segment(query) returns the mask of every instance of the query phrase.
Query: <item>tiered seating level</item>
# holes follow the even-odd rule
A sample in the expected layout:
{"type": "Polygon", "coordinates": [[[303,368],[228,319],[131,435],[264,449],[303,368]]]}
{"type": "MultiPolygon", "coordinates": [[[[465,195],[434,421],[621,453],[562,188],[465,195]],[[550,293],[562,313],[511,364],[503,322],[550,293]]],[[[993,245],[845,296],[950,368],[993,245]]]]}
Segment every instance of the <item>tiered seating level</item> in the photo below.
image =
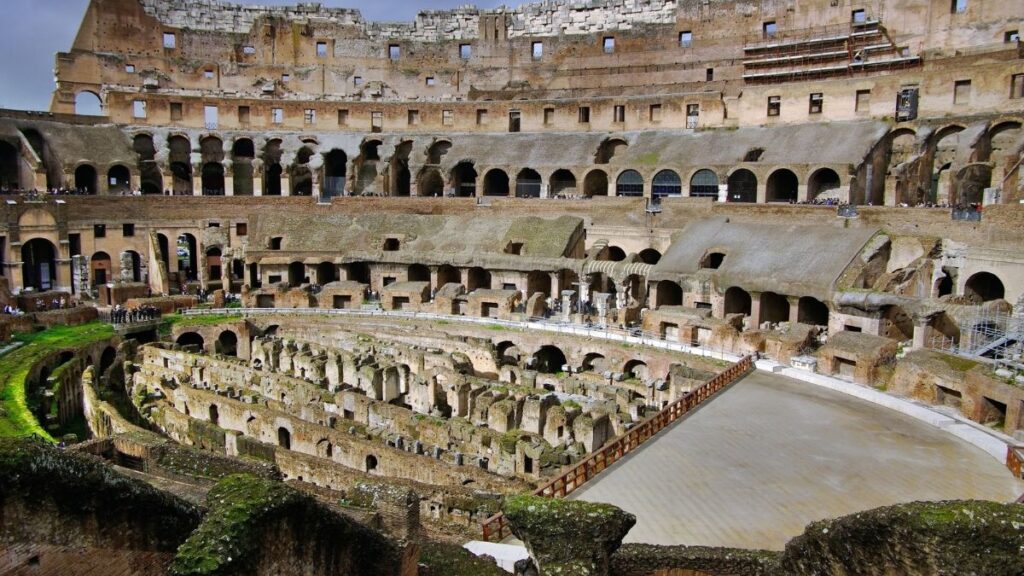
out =
{"type": "Polygon", "coordinates": [[[769,83],[848,75],[882,69],[893,69],[920,65],[920,57],[902,54],[878,20],[861,21],[847,26],[794,31],[747,39],[744,49],[744,80],[749,83],[769,83]]]}

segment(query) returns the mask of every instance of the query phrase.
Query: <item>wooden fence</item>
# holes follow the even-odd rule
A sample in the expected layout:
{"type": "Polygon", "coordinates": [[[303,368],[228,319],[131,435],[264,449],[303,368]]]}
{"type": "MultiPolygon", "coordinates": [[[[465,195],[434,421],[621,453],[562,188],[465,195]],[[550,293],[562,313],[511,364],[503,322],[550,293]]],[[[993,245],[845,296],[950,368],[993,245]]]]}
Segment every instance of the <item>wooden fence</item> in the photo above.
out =
{"type": "MultiPolygon", "coordinates": [[[[664,408],[591,454],[574,466],[536,490],[533,495],[557,498],[563,498],[576,490],[669,425],[694,409],[721,390],[749,372],[753,366],[753,356],[746,356],[711,379],[664,408]]],[[[500,541],[510,534],[509,526],[503,514],[499,512],[484,521],[482,527],[484,541],[500,541]]]]}

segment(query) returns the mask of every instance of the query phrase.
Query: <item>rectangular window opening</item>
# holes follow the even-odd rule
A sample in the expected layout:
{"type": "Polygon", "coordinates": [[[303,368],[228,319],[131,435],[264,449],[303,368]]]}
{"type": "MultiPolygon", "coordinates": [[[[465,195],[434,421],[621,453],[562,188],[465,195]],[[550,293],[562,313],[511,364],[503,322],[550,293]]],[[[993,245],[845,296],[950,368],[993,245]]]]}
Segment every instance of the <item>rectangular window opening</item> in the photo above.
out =
{"type": "Polygon", "coordinates": [[[533,41],[531,47],[531,51],[532,59],[539,60],[543,58],[544,48],[543,42],[537,41],[533,41]]]}
{"type": "Polygon", "coordinates": [[[395,44],[389,44],[388,49],[389,59],[393,61],[399,59],[401,55],[401,50],[399,45],[395,44]]]}
{"type": "Polygon", "coordinates": [[[106,238],[106,228],[104,224],[95,224],[94,227],[94,238],[106,238]]]}
{"type": "Polygon", "coordinates": [[[1005,32],[1004,37],[1004,42],[1009,43],[1015,43],[1020,41],[1020,37],[1019,30],[1009,31],[1005,32]]]}
{"type": "Polygon", "coordinates": [[[519,132],[521,128],[521,112],[517,110],[509,111],[509,125],[508,132],[519,132]]]}
{"type": "Polygon", "coordinates": [[[383,113],[380,111],[371,111],[371,131],[375,133],[382,132],[383,128],[383,113]]]}
{"type": "Polygon", "coordinates": [[[869,111],[871,100],[871,90],[856,90],[855,108],[855,112],[865,113],[869,111]]]}
{"type": "Polygon", "coordinates": [[[122,237],[134,237],[135,233],[135,228],[134,224],[128,223],[122,224],[122,237]]]}
{"type": "Polygon", "coordinates": [[[327,56],[328,52],[327,42],[317,42],[316,47],[316,53],[317,57],[323,58],[327,56]]]}
{"type": "Polygon", "coordinates": [[[971,80],[960,80],[954,82],[954,99],[953,103],[957,105],[962,105],[970,103],[971,91],[971,80]]]}
{"type": "Polygon", "coordinates": [[[271,124],[282,124],[284,120],[284,112],[283,108],[271,108],[271,124]]]}
{"type": "Polygon", "coordinates": [[[136,72],[136,68],[135,65],[129,64],[125,66],[125,72],[130,74],[134,74],[136,72]]]}
{"type": "Polygon", "coordinates": [[[219,113],[217,105],[206,105],[204,108],[204,124],[207,129],[218,129],[218,119],[219,113]]]}
{"type": "Polygon", "coordinates": [[[818,114],[822,113],[823,107],[823,93],[811,93],[809,99],[809,114],[818,114]]]}
{"type": "Polygon", "coordinates": [[[134,100],[133,103],[133,117],[137,119],[145,119],[147,116],[147,105],[146,101],[142,100],[134,100]]]}
{"type": "Polygon", "coordinates": [[[618,123],[625,123],[625,105],[615,105],[613,112],[613,122],[618,123]]]}
{"type": "Polygon", "coordinates": [[[615,37],[608,36],[603,38],[603,51],[607,54],[614,53],[615,49],[615,37]]]}
{"type": "Polygon", "coordinates": [[[363,78],[360,76],[354,76],[353,78],[353,82],[354,86],[359,86],[363,85],[363,78]]]}
{"type": "Polygon", "coordinates": [[[183,104],[181,103],[172,102],[170,105],[170,117],[171,121],[178,121],[182,120],[183,114],[183,104]]]}
{"type": "Polygon", "coordinates": [[[578,110],[578,123],[590,123],[590,106],[581,106],[578,110]]]}
{"type": "Polygon", "coordinates": [[[248,106],[238,106],[238,120],[240,124],[244,125],[248,125],[251,120],[251,108],[248,106]]]}
{"type": "Polygon", "coordinates": [[[714,69],[712,68],[707,68],[706,71],[706,81],[709,82],[714,81],[714,69]]]}
{"type": "Polygon", "coordinates": [[[477,125],[486,125],[488,122],[488,111],[485,109],[478,109],[476,113],[476,121],[477,125]]]}
{"type": "Polygon", "coordinates": [[[207,69],[203,71],[203,75],[204,79],[213,79],[215,74],[213,70],[211,69],[207,69]]]}
{"type": "Polygon", "coordinates": [[[166,49],[176,49],[176,33],[166,32],[163,35],[163,47],[166,49]]]}
{"type": "Polygon", "coordinates": [[[543,112],[544,116],[544,125],[552,125],[554,121],[554,116],[555,112],[554,108],[545,108],[543,112]]]}
{"type": "Polygon", "coordinates": [[[467,60],[472,57],[472,44],[459,44],[459,55],[461,59],[467,60]]]}
{"type": "Polygon", "coordinates": [[[425,84],[427,87],[431,87],[435,86],[435,77],[433,76],[429,76],[425,78],[425,84]]]}
{"type": "Polygon", "coordinates": [[[407,114],[408,120],[408,125],[413,126],[418,125],[420,121],[420,115],[418,110],[408,110],[407,114]]]}
{"type": "Polygon", "coordinates": [[[339,109],[337,115],[337,121],[339,126],[345,126],[348,124],[349,114],[349,110],[345,109],[339,109]]]}
{"type": "Polygon", "coordinates": [[[242,237],[247,236],[247,223],[236,223],[236,236],[242,237]]]}
{"type": "Polygon", "coordinates": [[[447,126],[452,126],[454,123],[454,117],[453,110],[442,110],[442,125],[447,126]]]}
{"type": "Polygon", "coordinates": [[[314,125],[316,122],[316,109],[304,109],[304,124],[309,125],[314,125]]]}
{"type": "Polygon", "coordinates": [[[687,48],[692,46],[692,31],[683,31],[679,33],[679,43],[680,47],[687,48]]]}
{"type": "Polygon", "coordinates": [[[856,24],[866,23],[867,19],[867,15],[866,10],[862,9],[857,9],[852,11],[851,18],[852,22],[856,24]]]}
{"type": "Polygon", "coordinates": [[[779,116],[781,111],[781,96],[768,96],[767,115],[771,117],[775,116],[779,116]]]}
{"type": "Polygon", "coordinates": [[[775,21],[767,21],[763,23],[763,37],[767,39],[768,38],[772,38],[776,36],[778,30],[777,25],[775,21]]]}
{"type": "Polygon", "coordinates": [[[256,50],[255,46],[247,45],[242,48],[243,54],[248,55],[252,55],[256,54],[256,50]]]}
{"type": "Polygon", "coordinates": [[[652,104],[649,108],[649,121],[653,123],[660,122],[662,118],[662,104],[652,104]]]}
{"type": "Polygon", "coordinates": [[[955,14],[961,14],[967,11],[968,4],[968,0],[951,0],[951,12],[955,14]]]}
{"type": "Polygon", "coordinates": [[[1013,74],[1011,77],[1011,90],[1010,99],[1017,99],[1024,98],[1024,73],[1019,74],[1013,74]]]}

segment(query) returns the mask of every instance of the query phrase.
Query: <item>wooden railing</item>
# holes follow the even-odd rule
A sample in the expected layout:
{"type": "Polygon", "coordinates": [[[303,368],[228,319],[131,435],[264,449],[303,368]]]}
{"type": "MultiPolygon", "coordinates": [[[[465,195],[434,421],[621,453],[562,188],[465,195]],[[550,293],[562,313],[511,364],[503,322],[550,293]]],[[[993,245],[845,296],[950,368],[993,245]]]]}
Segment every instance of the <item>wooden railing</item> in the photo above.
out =
{"type": "MultiPolygon", "coordinates": [[[[699,406],[705,401],[750,371],[753,366],[753,356],[745,356],[727,369],[637,425],[591,454],[563,473],[534,491],[533,495],[562,499],[576,490],[669,425],[699,406]]],[[[500,541],[510,534],[509,526],[503,514],[499,512],[483,521],[482,528],[484,541],[500,541]]]]}

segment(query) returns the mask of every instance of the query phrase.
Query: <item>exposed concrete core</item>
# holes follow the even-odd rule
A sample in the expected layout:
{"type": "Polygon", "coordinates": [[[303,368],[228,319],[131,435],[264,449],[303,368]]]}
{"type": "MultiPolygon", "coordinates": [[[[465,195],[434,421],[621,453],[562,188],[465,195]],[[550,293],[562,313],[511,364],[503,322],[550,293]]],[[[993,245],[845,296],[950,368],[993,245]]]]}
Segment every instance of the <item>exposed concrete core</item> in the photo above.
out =
{"type": "Polygon", "coordinates": [[[907,501],[971,498],[1012,501],[1024,485],[985,453],[945,433],[887,409],[776,375],[754,372],[719,397],[620,462],[576,493],[572,498],[614,504],[637,516],[637,524],[625,540],[629,542],[781,549],[787,540],[801,533],[808,522],[907,501]]]}

